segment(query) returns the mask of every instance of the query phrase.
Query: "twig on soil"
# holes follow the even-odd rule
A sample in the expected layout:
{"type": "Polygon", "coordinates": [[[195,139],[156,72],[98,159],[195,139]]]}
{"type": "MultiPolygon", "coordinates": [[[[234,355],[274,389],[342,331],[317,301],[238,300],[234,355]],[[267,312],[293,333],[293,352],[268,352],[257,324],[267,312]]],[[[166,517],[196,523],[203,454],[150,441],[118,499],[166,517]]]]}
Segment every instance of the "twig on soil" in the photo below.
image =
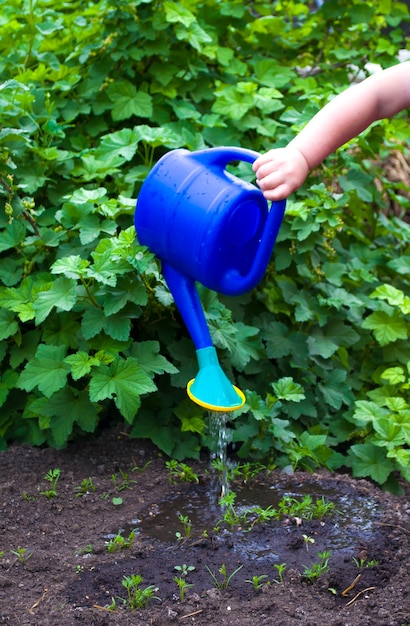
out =
{"type": "Polygon", "coordinates": [[[189,614],[185,615],[181,617],[180,616],[180,620],[182,620],[199,614],[203,612],[203,609],[199,610],[198,610],[189,614]]]}
{"type": "Polygon", "coordinates": [[[32,615],[34,613],[34,609],[38,607],[41,602],[44,601],[45,598],[48,592],[48,589],[46,588],[43,593],[41,597],[35,602],[29,610],[29,611],[32,615]]]}
{"type": "Polygon", "coordinates": [[[361,574],[359,573],[354,580],[341,594],[344,597],[352,590],[359,580],[361,576],[361,574]]]}
{"type": "Polygon", "coordinates": [[[372,586],[374,587],[369,587],[362,590],[355,595],[345,606],[345,608],[351,605],[363,594],[369,591],[376,589],[376,587],[372,586]]]}
{"type": "Polygon", "coordinates": [[[378,522],[374,522],[377,524],[383,526],[387,526],[392,527],[396,529],[398,529],[406,533],[406,534],[410,534],[410,531],[404,527],[389,523],[378,522]]]}
{"type": "Polygon", "coordinates": [[[97,604],[94,604],[93,607],[95,609],[101,610],[109,612],[113,612],[111,611],[113,610],[106,606],[102,606],[97,604]]]}

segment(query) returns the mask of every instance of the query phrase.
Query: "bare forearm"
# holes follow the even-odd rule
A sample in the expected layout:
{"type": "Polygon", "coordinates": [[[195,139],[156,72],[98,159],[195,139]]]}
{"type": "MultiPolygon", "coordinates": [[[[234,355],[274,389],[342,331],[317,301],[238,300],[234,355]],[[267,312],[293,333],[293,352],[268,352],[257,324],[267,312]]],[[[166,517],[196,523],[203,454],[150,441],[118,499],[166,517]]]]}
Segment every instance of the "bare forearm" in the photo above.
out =
{"type": "Polygon", "coordinates": [[[327,104],[285,148],[274,149],[260,156],[253,165],[258,184],[268,200],[279,200],[286,197],[303,183],[310,170],[317,166],[329,155],[348,141],[359,134],[377,119],[387,118],[410,106],[410,62],[404,62],[370,77],[358,85],[349,88],[327,104]]]}
{"type": "Polygon", "coordinates": [[[367,80],[344,91],[327,104],[308,124],[289,145],[300,150],[308,163],[310,169],[315,167],[338,148],[360,133],[376,120],[392,116],[410,105],[410,63],[404,63],[368,78],[367,80]]]}

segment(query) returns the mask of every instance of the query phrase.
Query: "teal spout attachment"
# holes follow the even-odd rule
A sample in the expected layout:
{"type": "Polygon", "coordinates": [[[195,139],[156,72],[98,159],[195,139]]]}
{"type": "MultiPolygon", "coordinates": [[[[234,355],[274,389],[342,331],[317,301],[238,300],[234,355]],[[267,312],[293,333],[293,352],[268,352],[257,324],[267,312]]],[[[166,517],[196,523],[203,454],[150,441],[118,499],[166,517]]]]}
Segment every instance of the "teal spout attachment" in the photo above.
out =
{"type": "Polygon", "coordinates": [[[226,412],[237,410],[245,404],[245,396],[243,392],[232,384],[227,377],[220,366],[215,348],[210,346],[196,351],[199,366],[199,370],[196,378],[188,382],[187,389],[188,396],[197,404],[211,411],[226,412]]]}

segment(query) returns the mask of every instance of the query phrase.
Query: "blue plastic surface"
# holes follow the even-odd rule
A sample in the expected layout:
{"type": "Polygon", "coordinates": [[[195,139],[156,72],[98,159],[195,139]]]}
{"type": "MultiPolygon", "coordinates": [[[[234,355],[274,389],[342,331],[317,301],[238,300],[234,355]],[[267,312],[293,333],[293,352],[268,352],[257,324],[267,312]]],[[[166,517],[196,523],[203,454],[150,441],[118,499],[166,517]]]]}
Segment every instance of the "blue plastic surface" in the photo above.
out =
{"type": "Polygon", "coordinates": [[[257,152],[237,147],[220,147],[193,152],[183,149],[170,151],[161,158],[148,175],[140,190],[135,213],[135,227],[140,244],[145,245],[161,259],[164,276],[197,350],[199,374],[188,386],[188,395],[200,405],[215,410],[233,410],[244,404],[244,394],[229,382],[219,365],[195,283],[200,282],[206,287],[226,295],[238,295],[253,289],[262,278],[268,264],[285,211],[286,201],[272,203],[270,209],[262,193],[256,186],[242,180],[226,171],[227,164],[238,160],[252,163],[259,156],[257,152]]]}
{"type": "Polygon", "coordinates": [[[135,226],[140,243],[149,247],[160,259],[165,260],[184,276],[189,277],[209,288],[225,295],[238,295],[253,289],[261,279],[266,269],[284,215],[285,201],[272,203],[270,210],[264,196],[256,186],[228,173],[225,168],[228,163],[235,160],[253,162],[259,154],[254,151],[233,147],[223,147],[194,152],[182,149],[169,152],[161,158],[148,175],[140,191],[135,212],[135,226]]]}

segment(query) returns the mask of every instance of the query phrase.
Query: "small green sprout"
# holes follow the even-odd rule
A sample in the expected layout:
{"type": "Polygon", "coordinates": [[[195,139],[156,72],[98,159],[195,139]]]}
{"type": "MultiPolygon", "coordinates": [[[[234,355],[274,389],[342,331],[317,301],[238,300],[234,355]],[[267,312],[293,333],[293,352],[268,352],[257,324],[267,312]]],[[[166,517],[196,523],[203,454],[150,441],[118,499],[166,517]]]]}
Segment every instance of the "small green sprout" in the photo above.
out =
{"type": "Polygon", "coordinates": [[[76,493],[76,497],[82,497],[88,494],[89,493],[94,493],[96,489],[96,488],[91,477],[82,480],[79,486],[75,487],[74,490],[76,493]]]}
{"type": "Polygon", "coordinates": [[[120,475],[119,477],[115,472],[111,477],[111,480],[114,486],[119,493],[125,490],[132,490],[131,484],[135,484],[137,481],[130,479],[129,474],[121,469],[119,471],[120,475]]]}
{"type": "Polygon", "coordinates": [[[32,557],[34,550],[30,551],[25,548],[19,547],[15,550],[11,550],[11,553],[16,556],[18,561],[21,565],[25,565],[28,559],[32,557]]]}
{"type": "Polygon", "coordinates": [[[84,554],[92,554],[94,551],[92,544],[87,544],[86,546],[77,550],[75,554],[76,556],[80,556],[84,554]]]}
{"type": "Polygon", "coordinates": [[[173,579],[176,584],[177,584],[179,591],[179,595],[181,602],[183,602],[185,598],[185,594],[188,589],[193,587],[194,585],[189,583],[182,577],[175,576],[173,579]]]}
{"type": "Polygon", "coordinates": [[[44,495],[47,499],[51,499],[57,496],[57,491],[56,487],[58,482],[61,475],[61,469],[50,469],[44,477],[44,480],[48,481],[51,485],[50,488],[43,491],[39,491],[40,495],[44,495]]]}
{"type": "Polygon", "coordinates": [[[219,500],[219,506],[224,509],[222,519],[217,522],[217,527],[224,523],[231,527],[236,526],[243,526],[246,522],[248,512],[240,513],[238,511],[235,507],[236,494],[233,490],[228,490],[219,500]]]}
{"type": "Polygon", "coordinates": [[[190,572],[194,571],[195,567],[191,565],[190,565],[182,564],[184,565],[180,565],[174,566],[174,569],[179,573],[181,577],[186,578],[190,572]]]}
{"type": "Polygon", "coordinates": [[[315,542],[314,538],[311,537],[305,534],[302,535],[305,545],[307,552],[309,549],[309,544],[314,544],[315,542]]]}
{"type": "Polygon", "coordinates": [[[111,553],[122,550],[127,548],[131,549],[133,544],[134,539],[136,535],[136,531],[131,531],[127,538],[123,537],[120,532],[112,539],[107,543],[107,551],[111,553]]]}
{"type": "Polygon", "coordinates": [[[263,585],[263,580],[267,578],[267,575],[255,575],[250,579],[244,581],[248,583],[252,584],[255,591],[262,589],[263,585]]]}
{"type": "Polygon", "coordinates": [[[228,576],[227,571],[226,565],[222,564],[218,571],[222,576],[222,580],[218,580],[217,576],[215,574],[208,566],[205,566],[207,570],[211,576],[214,583],[214,587],[217,589],[227,589],[232,579],[243,567],[243,565],[241,565],[228,576]]]}
{"type": "Polygon", "coordinates": [[[198,476],[189,465],[179,462],[175,460],[170,460],[165,463],[165,467],[169,472],[169,481],[171,484],[175,484],[178,482],[199,483],[199,478],[198,476]]]}
{"type": "Polygon", "coordinates": [[[182,523],[183,527],[183,535],[179,532],[176,533],[176,537],[178,541],[182,541],[190,539],[191,535],[192,526],[192,522],[188,517],[181,514],[178,514],[178,520],[182,523]]]}
{"type": "Polygon", "coordinates": [[[135,610],[137,608],[143,608],[148,606],[151,600],[155,599],[160,600],[160,598],[155,595],[159,588],[152,585],[142,588],[140,586],[143,581],[143,577],[138,574],[131,574],[133,575],[123,577],[122,584],[127,592],[127,600],[125,601],[131,610],[135,610]]]}
{"type": "Polygon", "coordinates": [[[307,581],[312,583],[316,580],[323,574],[329,572],[329,567],[328,563],[330,556],[330,551],[324,551],[318,553],[319,560],[321,561],[313,563],[311,567],[304,566],[303,576],[307,581]]]}
{"type": "Polygon", "coordinates": [[[274,579],[275,584],[276,583],[279,584],[283,583],[283,576],[286,569],[287,565],[286,563],[282,563],[280,564],[274,564],[275,569],[278,571],[279,579],[280,580],[274,579]]]}

